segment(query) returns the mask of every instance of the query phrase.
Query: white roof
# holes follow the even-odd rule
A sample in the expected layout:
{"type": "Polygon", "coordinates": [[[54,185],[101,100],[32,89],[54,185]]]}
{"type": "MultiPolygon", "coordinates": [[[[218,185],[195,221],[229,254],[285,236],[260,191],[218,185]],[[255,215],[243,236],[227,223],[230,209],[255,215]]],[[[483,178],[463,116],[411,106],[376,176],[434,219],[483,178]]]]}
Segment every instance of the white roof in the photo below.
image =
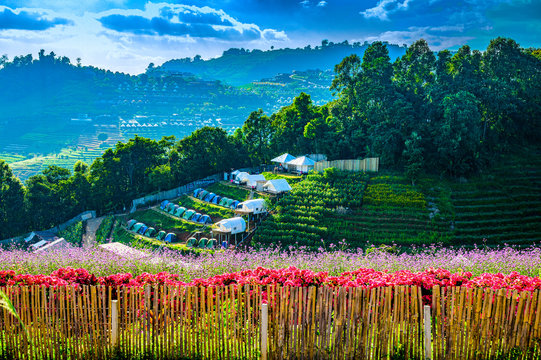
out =
{"type": "Polygon", "coordinates": [[[248,177],[246,179],[248,186],[256,186],[258,180],[259,181],[266,181],[265,177],[263,175],[259,174],[260,175],[248,175],[248,177]]]}
{"type": "Polygon", "coordinates": [[[275,192],[283,192],[292,190],[291,186],[289,184],[286,179],[273,179],[275,180],[270,180],[265,183],[264,186],[265,189],[275,192]]]}
{"type": "Polygon", "coordinates": [[[313,160],[306,156],[302,156],[290,161],[287,163],[288,165],[303,166],[314,166],[315,164],[315,162],[313,160]]]}
{"type": "Polygon", "coordinates": [[[120,256],[124,257],[128,257],[134,259],[138,259],[150,256],[148,253],[141,251],[123,244],[118,242],[114,242],[112,243],[103,244],[99,245],[99,249],[100,248],[113,253],[120,256]]]}
{"type": "Polygon", "coordinates": [[[236,175],[236,180],[241,181],[242,181],[246,180],[249,175],[250,177],[250,174],[246,172],[241,172],[236,175]]]}
{"type": "Polygon", "coordinates": [[[246,212],[250,212],[256,214],[262,213],[266,212],[266,207],[265,200],[263,199],[252,199],[254,200],[249,200],[242,202],[237,205],[237,209],[239,209],[246,212]]]}
{"type": "Polygon", "coordinates": [[[217,225],[219,231],[224,232],[230,232],[231,234],[235,234],[244,232],[246,229],[246,223],[244,219],[240,217],[233,217],[235,218],[224,219],[214,225],[217,225]]]}
{"type": "Polygon", "coordinates": [[[290,161],[295,159],[295,157],[287,153],[285,153],[271,160],[271,162],[286,163],[290,161]]]}
{"type": "Polygon", "coordinates": [[[231,175],[234,176],[238,175],[240,172],[240,170],[234,170],[235,171],[231,172],[231,175]]]}

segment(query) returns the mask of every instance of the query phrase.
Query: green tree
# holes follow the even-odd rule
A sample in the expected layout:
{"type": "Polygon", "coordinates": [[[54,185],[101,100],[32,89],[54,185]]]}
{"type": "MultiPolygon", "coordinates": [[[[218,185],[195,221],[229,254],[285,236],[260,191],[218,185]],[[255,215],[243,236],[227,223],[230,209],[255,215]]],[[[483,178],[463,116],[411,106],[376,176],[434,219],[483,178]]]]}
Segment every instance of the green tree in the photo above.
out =
{"type": "Polygon", "coordinates": [[[414,186],[423,168],[424,162],[423,154],[423,150],[421,142],[421,138],[416,132],[412,132],[409,138],[405,141],[405,145],[404,156],[406,159],[406,163],[405,172],[406,176],[412,183],[414,186]]]}
{"type": "Polygon", "coordinates": [[[270,159],[272,155],[270,144],[272,133],[272,126],[271,119],[267,116],[263,114],[263,110],[259,109],[258,111],[253,111],[245,121],[241,131],[243,139],[249,152],[253,164],[267,163],[270,159]]]}
{"type": "Polygon", "coordinates": [[[25,189],[19,179],[13,175],[12,171],[8,164],[4,161],[0,159],[0,240],[12,236],[17,235],[21,232],[25,231],[27,226],[25,212],[24,200],[25,194],[25,189]]]}

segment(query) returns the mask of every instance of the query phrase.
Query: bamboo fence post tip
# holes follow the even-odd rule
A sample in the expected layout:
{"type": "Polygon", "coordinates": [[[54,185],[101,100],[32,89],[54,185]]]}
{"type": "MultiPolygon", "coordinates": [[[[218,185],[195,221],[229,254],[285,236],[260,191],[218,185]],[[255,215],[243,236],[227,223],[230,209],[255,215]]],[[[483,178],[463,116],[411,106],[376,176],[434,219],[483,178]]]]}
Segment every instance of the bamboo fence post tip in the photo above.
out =
{"type": "Polygon", "coordinates": [[[431,337],[431,310],[429,305],[425,305],[424,308],[424,338],[425,356],[425,360],[432,360],[431,337]]]}

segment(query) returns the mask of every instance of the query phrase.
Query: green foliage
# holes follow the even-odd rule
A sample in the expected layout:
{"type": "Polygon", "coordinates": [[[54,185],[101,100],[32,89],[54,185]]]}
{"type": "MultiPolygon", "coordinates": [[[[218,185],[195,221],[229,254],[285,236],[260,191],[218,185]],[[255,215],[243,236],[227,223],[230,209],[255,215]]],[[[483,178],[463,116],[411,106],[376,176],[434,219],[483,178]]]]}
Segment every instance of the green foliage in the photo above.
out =
{"type": "Polygon", "coordinates": [[[106,243],[109,241],[107,241],[115,222],[115,217],[113,216],[106,216],[102,221],[99,227],[96,232],[95,237],[97,244],[106,243]]]}
{"type": "Polygon", "coordinates": [[[180,205],[188,209],[193,209],[202,214],[210,215],[213,219],[221,220],[221,219],[234,217],[234,211],[220,206],[215,205],[186,196],[182,196],[178,201],[179,205],[180,205]]]}
{"type": "Polygon", "coordinates": [[[240,187],[228,185],[222,182],[218,182],[211,185],[206,188],[207,191],[212,192],[218,195],[239,201],[243,201],[247,199],[250,193],[250,191],[240,187]]]}
{"type": "Polygon", "coordinates": [[[70,243],[77,246],[81,246],[82,244],[82,239],[84,232],[84,223],[82,222],[76,222],[68,227],[64,230],[58,233],[58,236],[63,238],[70,243]]]}
{"type": "Polygon", "coordinates": [[[154,227],[157,231],[162,230],[166,231],[185,232],[191,232],[203,229],[203,226],[201,225],[168,215],[160,210],[149,210],[137,211],[129,216],[132,218],[149,226],[154,227]]]}
{"type": "Polygon", "coordinates": [[[266,180],[283,179],[287,180],[290,186],[294,187],[295,185],[296,184],[303,180],[303,176],[301,176],[290,174],[284,174],[278,173],[280,174],[275,174],[271,172],[263,172],[262,174],[265,178],[266,180]]]}

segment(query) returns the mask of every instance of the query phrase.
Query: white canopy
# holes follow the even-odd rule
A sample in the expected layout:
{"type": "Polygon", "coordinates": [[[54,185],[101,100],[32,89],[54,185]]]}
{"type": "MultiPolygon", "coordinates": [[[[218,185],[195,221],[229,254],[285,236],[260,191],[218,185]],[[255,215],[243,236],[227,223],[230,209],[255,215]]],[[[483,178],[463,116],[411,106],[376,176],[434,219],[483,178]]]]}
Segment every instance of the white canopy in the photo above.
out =
{"type": "Polygon", "coordinates": [[[239,233],[246,231],[246,223],[244,219],[240,217],[236,217],[234,218],[224,219],[215,224],[220,232],[229,233],[233,235],[239,233]]]}
{"type": "Polygon", "coordinates": [[[264,199],[252,199],[254,200],[249,200],[242,202],[237,205],[237,210],[243,211],[244,212],[256,214],[265,213],[267,212],[265,201],[264,199]]]}
{"type": "Polygon", "coordinates": [[[246,181],[248,176],[250,176],[250,174],[246,172],[241,172],[236,175],[235,179],[240,182],[244,182],[246,181]]]}
{"type": "Polygon", "coordinates": [[[274,193],[279,193],[286,192],[292,190],[291,186],[289,184],[286,179],[273,179],[275,180],[270,180],[265,183],[263,187],[265,190],[274,193]]]}
{"type": "Polygon", "coordinates": [[[235,171],[231,172],[231,176],[237,176],[240,172],[240,170],[233,170],[235,171]]]}
{"type": "Polygon", "coordinates": [[[295,159],[295,157],[287,153],[285,153],[271,160],[271,162],[284,163],[286,163],[290,161],[295,159]]]}
{"type": "Polygon", "coordinates": [[[265,177],[264,176],[260,174],[261,175],[250,175],[246,178],[247,184],[245,184],[249,187],[256,187],[257,185],[257,181],[266,181],[265,177]]]}
{"type": "Polygon", "coordinates": [[[302,156],[288,162],[287,163],[288,165],[303,166],[313,166],[315,165],[315,161],[306,156],[302,156]]]}

